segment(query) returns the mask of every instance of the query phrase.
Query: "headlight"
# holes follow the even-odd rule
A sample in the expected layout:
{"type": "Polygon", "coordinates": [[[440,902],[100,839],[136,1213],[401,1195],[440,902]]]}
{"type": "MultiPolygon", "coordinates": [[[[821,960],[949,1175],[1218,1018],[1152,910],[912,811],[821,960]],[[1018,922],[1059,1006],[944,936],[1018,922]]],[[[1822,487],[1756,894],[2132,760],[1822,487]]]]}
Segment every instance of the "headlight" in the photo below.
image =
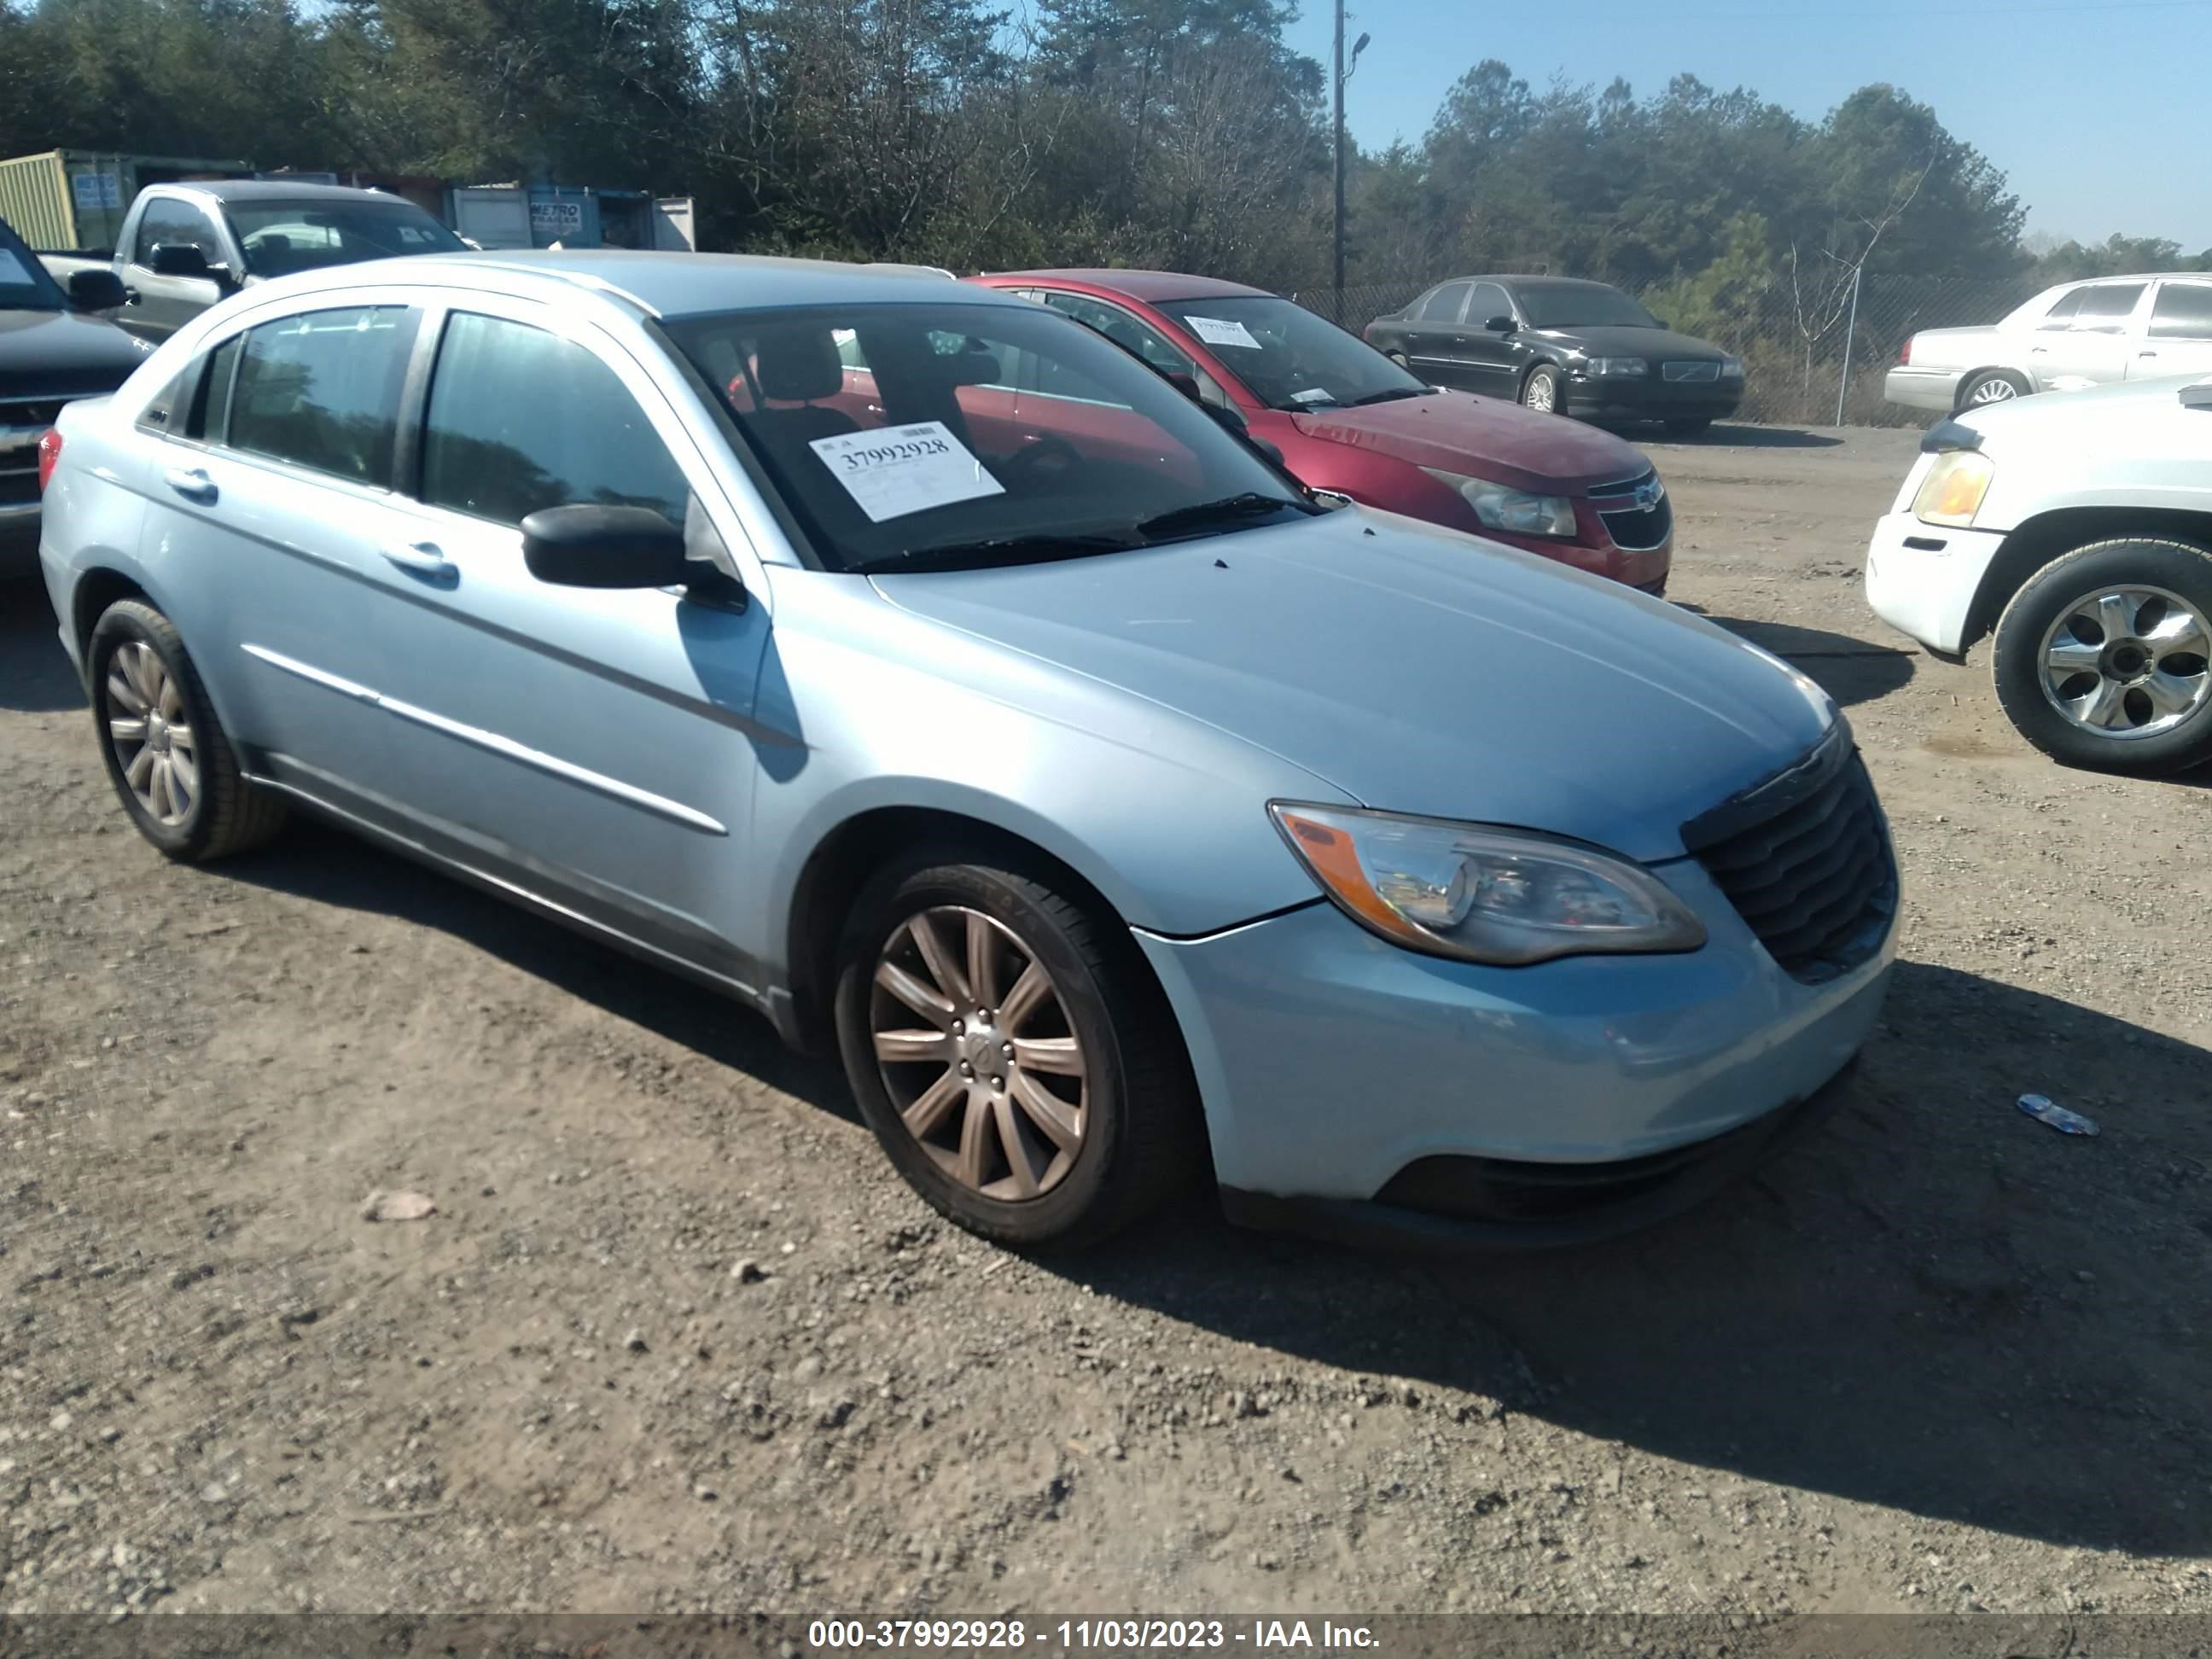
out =
{"type": "Polygon", "coordinates": [[[1571,499],[1524,492],[1486,481],[1425,466],[1422,471],[1457,491],[1471,505],[1483,526],[1518,534],[1571,538],[1579,533],[1571,499]]]}
{"type": "Polygon", "coordinates": [[[1994,476],[1993,464],[1979,453],[1962,450],[1943,453],[1924,477],[1913,503],[1915,514],[1929,524],[1962,527],[1972,525],[1994,476]]]}
{"type": "Polygon", "coordinates": [[[1740,380],[1745,377],[1745,365],[1740,358],[1730,356],[1723,357],[1719,372],[1720,377],[1724,380],[1740,380]]]}
{"type": "Polygon", "coordinates": [[[1641,376],[1648,374],[1649,365],[1647,359],[1639,357],[1593,357],[1587,361],[1587,372],[1593,376],[1641,376]]]}
{"type": "Polygon", "coordinates": [[[1707,937],[1701,923],[1664,885],[1643,868],[1576,843],[1438,820],[1353,809],[1275,802],[1268,809],[1291,848],[1329,897],[1351,917],[1387,940],[1419,952],[1512,967],[1577,954],[1686,951],[1701,946],[1707,937]]]}

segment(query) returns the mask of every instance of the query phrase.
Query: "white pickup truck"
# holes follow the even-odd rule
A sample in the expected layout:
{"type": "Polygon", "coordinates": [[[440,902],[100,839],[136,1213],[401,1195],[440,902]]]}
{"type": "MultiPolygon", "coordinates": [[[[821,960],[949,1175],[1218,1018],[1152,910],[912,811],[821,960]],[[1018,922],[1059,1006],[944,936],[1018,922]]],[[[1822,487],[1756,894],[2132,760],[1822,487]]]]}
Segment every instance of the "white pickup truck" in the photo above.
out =
{"type": "Polygon", "coordinates": [[[1889,514],[1878,522],[1865,562],[1866,594],[1875,614],[1939,656],[1958,659],[1983,635],[1993,634],[1992,676],[2003,710],[2029,742],[2063,763],[2154,776],[2212,761],[2212,383],[2202,377],[2103,386],[2067,397],[1975,409],[1932,428],[1889,514]]]}
{"type": "Polygon", "coordinates": [[[1922,331],[1911,337],[1884,383],[1887,400],[1903,406],[1949,411],[2004,402],[2033,392],[2076,390],[2109,382],[2212,371],[2212,272],[2122,276],[2059,285],[2045,290],[1994,325],[1922,331]]]}

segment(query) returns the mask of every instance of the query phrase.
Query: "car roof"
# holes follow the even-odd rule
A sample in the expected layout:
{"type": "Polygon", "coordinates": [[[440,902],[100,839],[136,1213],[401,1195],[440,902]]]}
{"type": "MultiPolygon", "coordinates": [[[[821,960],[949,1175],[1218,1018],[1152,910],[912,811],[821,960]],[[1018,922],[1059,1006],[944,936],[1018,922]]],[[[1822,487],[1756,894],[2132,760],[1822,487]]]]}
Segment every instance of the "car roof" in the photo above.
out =
{"type": "Polygon", "coordinates": [[[2157,272],[2119,273],[2069,279],[2052,286],[2056,288],[2069,288],[2112,283],[2185,280],[2212,281],[2212,270],[2178,270],[2157,272]]]}
{"type": "Polygon", "coordinates": [[[1246,296],[1273,297],[1270,290],[1195,275],[1146,270],[1066,268],[985,273],[994,283],[1016,279],[1026,282],[1075,283],[1104,289],[1148,303],[1168,300],[1246,296]]]}
{"type": "Polygon", "coordinates": [[[386,192],[307,181],[278,179],[231,179],[179,180],[149,186],[149,193],[188,192],[222,202],[270,202],[372,201],[404,203],[408,198],[386,192]]]}
{"type": "Polygon", "coordinates": [[[1504,286],[1534,284],[1541,284],[1553,288],[1615,290],[1615,285],[1595,280],[1552,276],[1537,273],[1500,273],[1448,279],[1453,281],[1485,282],[1504,286]]]}
{"type": "Polygon", "coordinates": [[[435,254],[341,264],[277,280],[286,292],[320,291],[390,283],[522,291],[549,283],[617,297],[660,318],[832,302],[890,303],[916,301],[1000,306],[1024,303],[993,290],[953,281],[933,268],[902,264],[866,265],[790,258],[610,249],[489,251],[435,254]]]}

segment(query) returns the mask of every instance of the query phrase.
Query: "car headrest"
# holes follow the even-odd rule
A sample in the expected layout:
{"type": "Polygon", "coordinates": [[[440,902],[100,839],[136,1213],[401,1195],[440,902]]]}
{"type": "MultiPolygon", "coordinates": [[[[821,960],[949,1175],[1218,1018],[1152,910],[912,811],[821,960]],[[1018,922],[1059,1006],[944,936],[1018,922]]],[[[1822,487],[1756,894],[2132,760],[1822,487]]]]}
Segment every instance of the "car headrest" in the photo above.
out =
{"type": "Polygon", "coordinates": [[[759,337],[756,355],[756,371],[763,396],[778,401],[807,401],[835,395],[843,389],[843,367],[830,330],[793,325],[767,331],[759,337]]]}

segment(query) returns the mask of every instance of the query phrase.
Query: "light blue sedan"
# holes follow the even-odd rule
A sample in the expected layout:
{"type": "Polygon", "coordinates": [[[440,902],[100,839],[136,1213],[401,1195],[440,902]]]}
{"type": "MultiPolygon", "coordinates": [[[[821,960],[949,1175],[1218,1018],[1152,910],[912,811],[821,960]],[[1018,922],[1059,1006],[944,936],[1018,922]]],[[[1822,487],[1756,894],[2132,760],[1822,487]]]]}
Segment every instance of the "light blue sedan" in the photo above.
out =
{"type": "Polygon", "coordinates": [[[1318,1229],[1548,1242],[1631,1226],[1703,1195],[1816,1114],[1875,1023],[1893,947],[1899,886],[1885,821],[1844,723],[1809,680],[1697,617],[1516,551],[1310,496],[1239,432],[1089,329],[1024,300],[931,276],[775,260],[614,252],[439,257],[349,267],[255,287],[185,325],[111,398],[70,405],[48,454],[42,565],[124,810],[172,858],[208,860],[260,844],[297,808],[333,819],[753,1005],[795,1043],[831,1047],[890,1159],[930,1203],[976,1232],[1024,1246],[1098,1239],[1204,1174],[1238,1218],[1318,1229]]]}

